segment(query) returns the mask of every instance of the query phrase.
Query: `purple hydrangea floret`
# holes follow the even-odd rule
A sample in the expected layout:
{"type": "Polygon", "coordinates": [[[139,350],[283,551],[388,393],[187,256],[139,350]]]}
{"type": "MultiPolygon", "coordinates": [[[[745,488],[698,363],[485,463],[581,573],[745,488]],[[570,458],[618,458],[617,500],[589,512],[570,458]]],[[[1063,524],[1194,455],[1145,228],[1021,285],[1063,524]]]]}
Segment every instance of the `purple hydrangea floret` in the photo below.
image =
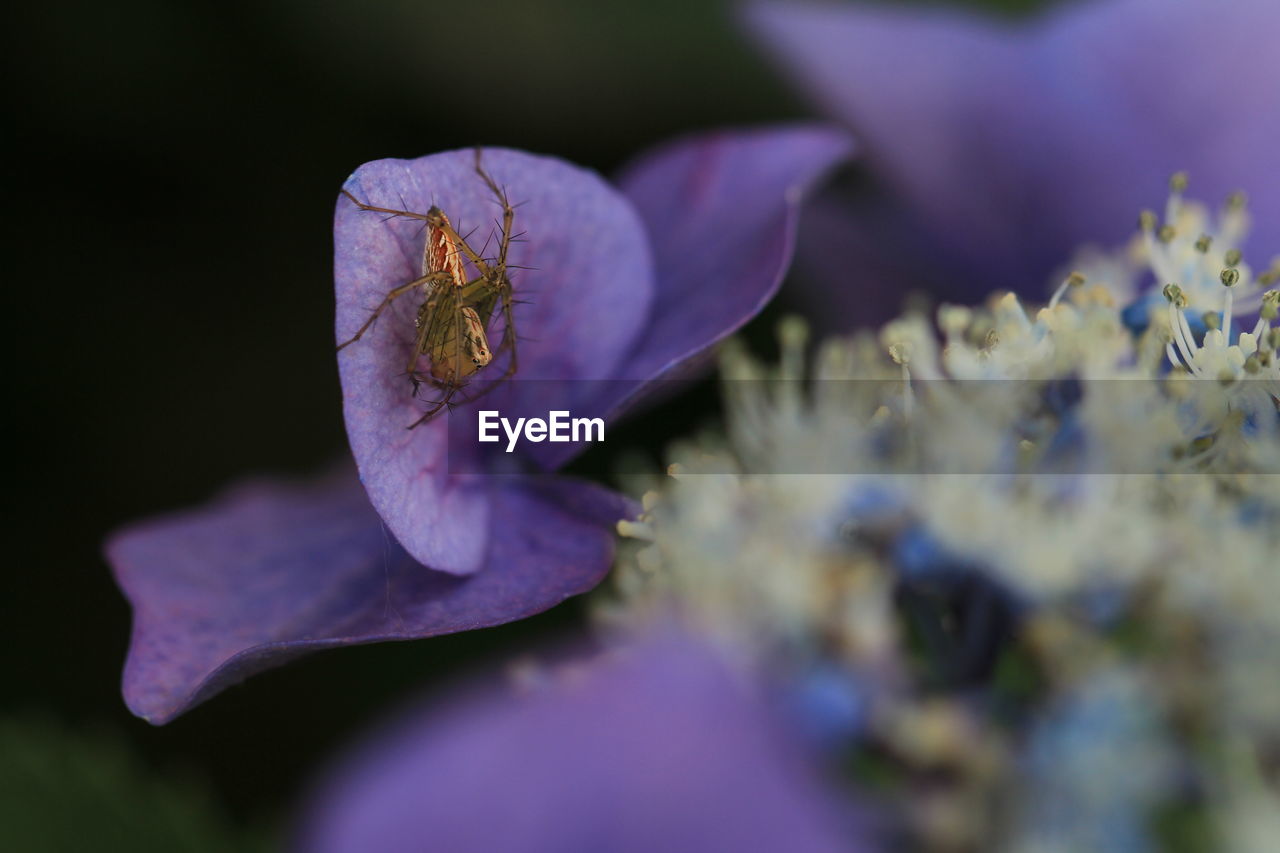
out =
{"type": "Polygon", "coordinates": [[[829,225],[806,231],[822,264],[845,271],[842,289],[823,281],[824,298],[845,299],[848,320],[883,318],[908,291],[929,287],[946,298],[969,301],[1003,288],[1040,295],[1055,270],[1081,244],[1134,230],[1137,212],[1164,195],[1170,175],[1186,169],[1200,198],[1223,199],[1236,189],[1249,191],[1255,224],[1250,242],[1263,250],[1280,243],[1280,52],[1275,47],[1280,5],[1269,0],[1094,0],[1058,4],[1025,21],[987,19],[953,9],[900,9],[872,3],[768,2],[746,5],[746,24],[821,108],[854,128],[890,195],[854,207],[828,208],[829,225]]]}
{"type": "MultiPolygon", "coordinates": [[[[204,508],[137,524],[111,537],[106,553],[135,612],[123,688],[130,710],[155,723],[164,723],[233,682],[317,648],[430,636],[521,619],[595,586],[611,565],[614,522],[632,512],[628,502],[600,487],[557,476],[481,476],[450,470],[448,421],[480,403],[468,403],[409,431],[418,410],[403,372],[416,301],[408,295],[380,318],[369,335],[338,354],[346,421],[359,479],[349,471],[312,484],[258,482],[237,487],[204,508]]],[[[808,125],[706,135],[678,142],[640,160],[617,189],[588,171],[556,159],[503,149],[483,149],[483,165],[520,205],[511,262],[524,268],[516,276],[520,366],[518,376],[482,400],[486,408],[612,412],[654,380],[679,372],[752,316],[774,293],[789,263],[800,199],[807,188],[852,150],[847,134],[830,126],[808,125]],[[582,399],[586,387],[599,399],[582,399]]],[[[411,220],[389,220],[359,209],[342,196],[335,219],[338,340],[348,338],[387,291],[419,274],[422,236],[411,220]]],[[[459,228],[483,235],[496,214],[494,200],[474,171],[472,150],[365,164],[344,187],[363,201],[417,211],[439,204],[459,228]]],[[[518,461],[531,470],[558,466],[578,449],[570,445],[543,452],[518,461]]]]}
{"type": "Polygon", "coordinates": [[[624,853],[728,851],[818,853],[875,849],[866,817],[836,806],[834,792],[825,790],[798,745],[786,738],[758,693],[704,646],[671,637],[646,641],[562,673],[553,671],[525,695],[483,689],[405,716],[330,769],[307,805],[297,848],[306,853],[344,853],[367,850],[501,850],[510,853],[624,853]],[[500,804],[500,814],[485,817],[484,803],[500,804]]]}

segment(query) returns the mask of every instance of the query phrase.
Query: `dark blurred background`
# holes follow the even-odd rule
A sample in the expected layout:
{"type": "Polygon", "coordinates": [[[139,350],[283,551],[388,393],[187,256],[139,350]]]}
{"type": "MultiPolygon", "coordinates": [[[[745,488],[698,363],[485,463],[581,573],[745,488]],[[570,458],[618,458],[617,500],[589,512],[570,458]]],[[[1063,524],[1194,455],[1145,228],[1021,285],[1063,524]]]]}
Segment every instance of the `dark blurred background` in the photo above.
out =
{"type": "MultiPolygon", "coordinates": [[[[15,387],[6,582],[3,699],[0,709],[0,849],[240,849],[276,843],[307,778],[342,744],[407,694],[440,685],[467,667],[577,625],[583,608],[574,602],[520,624],[429,641],[326,652],[254,679],[160,729],[130,717],[119,698],[118,681],[129,632],[129,612],[99,553],[103,535],[124,521],[199,502],[246,473],[310,473],[346,451],[333,351],[330,223],[335,193],[362,161],[493,143],[561,156],[609,174],[637,152],[675,133],[811,116],[735,25],[732,3],[704,0],[603,3],[598,0],[393,0],[379,3],[342,0],[133,0],[23,4],[10,12],[5,60],[11,128],[5,157],[9,379],[15,387]]],[[[671,432],[710,414],[685,400],[668,413],[671,432]]],[[[617,435],[656,451],[671,435],[617,435]]],[[[982,3],[1015,15],[1036,4],[1029,0],[982,3]]]]}

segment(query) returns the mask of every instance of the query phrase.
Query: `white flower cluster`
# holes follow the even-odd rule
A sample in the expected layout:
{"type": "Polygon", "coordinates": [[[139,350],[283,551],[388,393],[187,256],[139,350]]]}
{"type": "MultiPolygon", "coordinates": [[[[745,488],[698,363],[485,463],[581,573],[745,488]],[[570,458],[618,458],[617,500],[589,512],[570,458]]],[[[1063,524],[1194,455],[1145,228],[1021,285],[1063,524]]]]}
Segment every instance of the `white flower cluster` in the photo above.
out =
{"type": "MultiPolygon", "coordinates": [[[[1280,739],[1280,687],[1274,651],[1280,647],[1280,327],[1280,293],[1262,290],[1280,276],[1280,263],[1256,277],[1237,250],[1248,225],[1243,203],[1233,199],[1215,224],[1202,207],[1182,200],[1185,178],[1175,175],[1163,225],[1146,213],[1133,245],[1091,266],[1131,275],[1131,260],[1144,256],[1166,301],[1136,333],[1117,300],[1134,279],[1110,288],[1070,274],[1042,309],[1029,313],[1011,293],[978,308],[942,306],[934,324],[917,315],[891,323],[879,334],[826,341],[806,367],[807,337],[798,320],[783,323],[780,365],[766,369],[735,345],[724,350],[725,433],[673,449],[672,480],[645,496],[645,516],[620,528],[635,544],[621,561],[615,619],[671,606],[767,667],[785,671],[833,661],[866,686],[867,722],[859,736],[902,753],[902,720],[925,713],[914,684],[911,638],[897,593],[905,585],[974,576],[991,585],[1021,620],[1019,648],[1033,659],[1053,700],[1065,707],[1090,692],[1091,675],[1138,687],[1117,693],[1158,704],[1142,713],[1144,735],[1164,762],[1197,749],[1181,732],[1188,728],[1220,738],[1229,755],[1205,755],[1207,819],[1224,841],[1267,830],[1267,784],[1257,769],[1265,746],[1280,739]],[[1113,637],[1122,623],[1143,637],[1143,653],[1128,650],[1113,637]],[[1254,324],[1236,320],[1245,310],[1258,312],[1254,324]]],[[[989,842],[997,822],[990,805],[1017,788],[1014,736],[969,714],[959,698],[939,713],[968,721],[942,727],[964,741],[943,748],[958,784],[926,814],[912,816],[922,837],[946,844],[989,842]]],[[[1013,818],[1010,845],[1035,847],[1022,818],[1013,818]]],[[[1163,790],[1125,796],[1147,805],[1170,794],[1163,790]]],[[[1078,768],[1075,779],[1104,782],[1107,775],[1078,768]]],[[[1038,743],[1063,736],[1041,731],[1038,743]]]]}

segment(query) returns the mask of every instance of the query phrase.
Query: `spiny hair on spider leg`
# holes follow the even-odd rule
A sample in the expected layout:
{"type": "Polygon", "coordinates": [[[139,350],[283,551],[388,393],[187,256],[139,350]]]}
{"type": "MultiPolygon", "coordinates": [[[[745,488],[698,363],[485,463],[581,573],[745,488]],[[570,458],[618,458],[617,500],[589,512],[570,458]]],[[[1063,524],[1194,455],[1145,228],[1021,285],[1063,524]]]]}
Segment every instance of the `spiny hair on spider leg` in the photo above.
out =
{"type": "Polygon", "coordinates": [[[486,256],[486,253],[493,238],[492,232],[490,232],[480,250],[478,254],[488,262],[494,261],[491,257],[486,256]]]}

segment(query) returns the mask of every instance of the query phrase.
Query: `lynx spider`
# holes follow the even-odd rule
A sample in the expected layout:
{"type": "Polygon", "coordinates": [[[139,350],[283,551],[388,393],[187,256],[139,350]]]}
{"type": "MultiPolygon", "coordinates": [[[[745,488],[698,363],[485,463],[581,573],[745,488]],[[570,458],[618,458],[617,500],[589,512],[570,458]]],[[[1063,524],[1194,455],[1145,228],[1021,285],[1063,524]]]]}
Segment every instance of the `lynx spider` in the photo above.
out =
{"type": "Polygon", "coordinates": [[[400,296],[419,290],[424,298],[415,317],[415,340],[405,369],[412,385],[415,398],[424,383],[440,390],[440,396],[408,429],[413,429],[455,403],[455,398],[468,384],[468,380],[491,363],[496,354],[511,352],[506,372],[478,393],[461,399],[463,403],[474,400],[517,371],[516,335],[513,318],[513,290],[509,275],[508,253],[511,241],[520,239],[512,234],[514,210],[505,192],[481,166],[481,151],[476,149],[474,169],[502,207],[501,235],[496,259],[483,257],[456,231],[445,213],[435,204],[425,213],[381,207],[363,202],[345,189],[341,192],[361,210],[422,221],[426,231],[421,276],[392,289],[353,336],[336,347],[339,351],[361,339],[381,314],[400,296]],[[496,352],[489,345],[487,329],[499,304],[503,318],[503,338],[496,352]],[[472,265],[477,274],[469,279],[463,259],[472,265]],[[418,367],[423,356],[431,363],[427,372],[418,367]]]}

